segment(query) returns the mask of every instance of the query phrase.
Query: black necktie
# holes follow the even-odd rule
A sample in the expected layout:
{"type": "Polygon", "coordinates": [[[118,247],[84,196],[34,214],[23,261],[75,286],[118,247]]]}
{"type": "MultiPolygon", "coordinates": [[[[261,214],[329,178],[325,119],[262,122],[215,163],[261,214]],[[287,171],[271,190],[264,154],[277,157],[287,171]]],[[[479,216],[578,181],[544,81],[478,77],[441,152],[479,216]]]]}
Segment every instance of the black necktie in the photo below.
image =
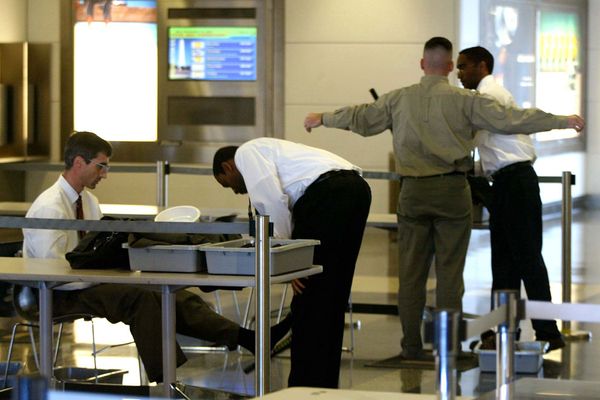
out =
{"type": "Polygon", "coordinates": [[[252,205],[250,200],[249,198],[248,207],[248,217],[250,222],[254,221],[254,216],[252,208],[252,205]]]}
{"type": "MultiPolygon", "coordinates": [[[[78,198],[76,202],[76,217],[79,221],[84,219],[83,211],[82,200],[81,196],[78,196],[78,198]]],[[[86,232],[82,230],[78,231],[78,235],[79,239],[83,238],[84,237],[86,232]]]]}

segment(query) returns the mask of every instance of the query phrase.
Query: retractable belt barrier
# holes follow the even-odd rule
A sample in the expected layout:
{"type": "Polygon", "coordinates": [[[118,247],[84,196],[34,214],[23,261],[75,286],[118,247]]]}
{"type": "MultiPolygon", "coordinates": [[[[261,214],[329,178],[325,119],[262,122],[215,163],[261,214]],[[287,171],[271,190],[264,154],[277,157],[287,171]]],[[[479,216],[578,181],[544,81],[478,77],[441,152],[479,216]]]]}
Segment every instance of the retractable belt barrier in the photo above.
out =
{"type": "Polygon", "coordinates": [[[467,321],[463,324],[452,322],[458,320],[461,313],[455,310],[436,310],[434,321],[434,349],[436,360],[436,388],[437,398],[441,400],[454,400],[456,391],[454,385],[456,381],[456,359],[459,348],[457,344],[466,339],[478,335],[491,328],[497,327],[497,341],[496,392],[498,398],[511,399],[513,394],[507,387],[515,378],[515,368],[514,361],[516,328],[520,319],[557,319],[569,321],[600,323],[600,304],[583,304],[563,303],[557,304],[549,302],[525,300],[518,298],[518,291],[494,291],[496,308],[489,313],[473,320],[467,321]],[[457,346],[449,350],[447,346],[457,346]]]}
{"type": "Polygon", "coordinates": [[[0,216],[0,228],[56,229],[69,230],[102,231],[130,232],[147,233],[190,233],[219,234],[244,234],[249,232],[249,224],[246,222],[192,223],[186,222],[164,222],[142,221],[98,220],[71,220],[36,218],[14,217],[0,216]]]}

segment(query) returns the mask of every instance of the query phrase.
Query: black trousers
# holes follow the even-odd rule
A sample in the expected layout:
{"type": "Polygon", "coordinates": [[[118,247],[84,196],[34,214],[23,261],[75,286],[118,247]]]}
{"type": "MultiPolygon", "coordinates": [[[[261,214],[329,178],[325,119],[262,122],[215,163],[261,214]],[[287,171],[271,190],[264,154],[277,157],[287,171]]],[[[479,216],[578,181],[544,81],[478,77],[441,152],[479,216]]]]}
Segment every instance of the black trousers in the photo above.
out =
{"type": "MultiPolygon", "coordinates": [[[[505,289],[520,290],[522,280],[529,300],[551,301],[551,295],[548,274],[542,255],[542,207],[539,192],[538,176],[531,165],[524,165],[494,177],[492,205],[490,211],[490,223],[493,279],[492,290],[505,289]]],[[[560,335],[555,320],[531,320],[538,340],[554,338],[560,335]]]]}
{"type": "MultiPolygon", "coordinates": [[[[102,284],[85,289],[70,291],[55,290],[53,297],[53,316],[59,316],[67,314],[83,313],[105,318],[113,323],[122,322],[128,325],[150,381],[162,382],[162,356],[161,297],[160,293],[136,286],[112,284],[102,284]]],[[[238,342],[239,326],[233,322],[216,313],[198,296],[186,290],[176,291],[176,332],[201,339],[208,340],[234,348],[238,342]]],[[[176,361],[178,367],[186,361],[186,357],[177,344],[176,361]]]]}
{"type": "Polygon", "coordinates": [[[323,273],[305,279],[306,287],[302,294],[294,296],[291,306],[293,318],[292,327],[291,368],[288,386],[301,386],[337,388],[338,386],[345,311],[347,307],[356,262],[360,248],[371,201],[371,192],[367,183],[356,173],[349,171],[343,171],[319,182],[313,183],[296,203],[293,209],[294,226],[292,235],[293,239],[318,239],[322,244],[315,249],[314,264],[323,266],[323,273]]]}

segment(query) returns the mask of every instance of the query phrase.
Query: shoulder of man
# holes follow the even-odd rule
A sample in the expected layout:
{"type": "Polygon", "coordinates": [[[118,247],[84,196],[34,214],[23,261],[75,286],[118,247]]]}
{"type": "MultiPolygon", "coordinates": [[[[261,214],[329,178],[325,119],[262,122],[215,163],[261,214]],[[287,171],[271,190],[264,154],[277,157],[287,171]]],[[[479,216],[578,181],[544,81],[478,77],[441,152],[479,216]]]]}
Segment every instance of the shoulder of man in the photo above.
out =
{"type": "Polygon", "coordinates": [[[488,85],[481,88],[480,93],[491,97],[499,101],[504,104],[509,104],[514,102],[512,94],[504,87],[494,80],[491,80],[488,85]]]}
{"type": "Polygon", "coordinates": [[[63,204],[63,192],[54,185],[45,190],[34,200],[25,217],[36,218],[36,217],[43,218],[47,218],[60,217],[64,212],[62,204],[63,204]]]}

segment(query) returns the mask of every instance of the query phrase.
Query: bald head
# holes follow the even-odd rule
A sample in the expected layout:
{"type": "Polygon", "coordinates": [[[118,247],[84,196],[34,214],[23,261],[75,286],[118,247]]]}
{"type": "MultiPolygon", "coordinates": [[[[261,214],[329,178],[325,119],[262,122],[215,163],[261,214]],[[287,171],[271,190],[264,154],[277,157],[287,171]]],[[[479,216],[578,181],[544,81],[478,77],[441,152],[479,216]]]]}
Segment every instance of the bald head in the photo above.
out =
{"type": "Polygon", "coordinates": [[[447,76],[452,71],[454,67],[452,59],[452,44],[448,39],[441,37],[433,37],[425,43],[423,57],[421,60],[421,67],[426,75],[438,75],[447,76]]]}

